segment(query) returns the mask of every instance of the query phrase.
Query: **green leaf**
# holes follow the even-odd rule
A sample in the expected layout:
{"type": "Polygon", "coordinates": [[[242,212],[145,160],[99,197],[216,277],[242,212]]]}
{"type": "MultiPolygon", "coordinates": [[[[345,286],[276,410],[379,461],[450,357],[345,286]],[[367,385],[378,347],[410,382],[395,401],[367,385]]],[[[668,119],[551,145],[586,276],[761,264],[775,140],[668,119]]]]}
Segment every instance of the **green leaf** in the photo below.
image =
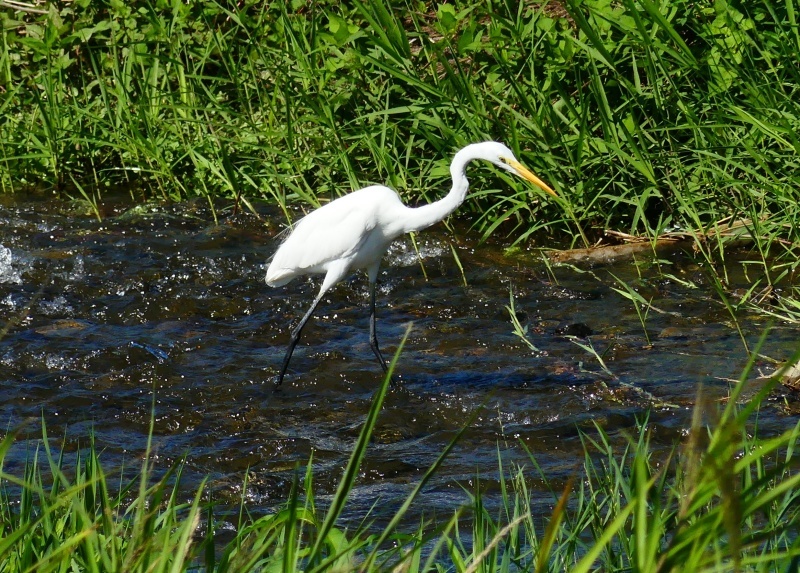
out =
{"type": "Polygon", "coordinates": [[[451,32],[457,27],[459,21],[457,17],[455,8],[450,4],[441,4],[437,11],[437,17],[443,30],[451,32]]]}

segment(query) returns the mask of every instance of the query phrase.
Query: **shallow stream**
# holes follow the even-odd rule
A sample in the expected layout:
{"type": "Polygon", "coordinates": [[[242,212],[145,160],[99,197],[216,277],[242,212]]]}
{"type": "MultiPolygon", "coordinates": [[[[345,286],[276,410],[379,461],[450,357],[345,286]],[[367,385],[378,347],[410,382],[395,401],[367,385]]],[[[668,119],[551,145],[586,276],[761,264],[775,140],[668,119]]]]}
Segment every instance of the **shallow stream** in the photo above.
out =
{"type": "MultiPolygon", "coordinates": [[[[154,412],[154,447],[160,471],[185,456],[184,484],[188,494],[207,475],[216,501],[236,505],[247,474],[246,502],[253,512],[269,510],[286,498],[296,465],[304,466],[313,455],[318,494],[332,493],[383,374],[368,344],[368,289],[365,275],[357,274],[327,295],[298,346],[281,390],[275,393],[271,382],[282,362],[290,326],[302,316],[318,288],[319,278],[299,280],[279,289],[268,288],[263,279],[283,217],[265,208],[258,216],[221,209],[214,215],[206,203],[136,208],[122,200],[102,205],[102,220],[75,212],[75,204],[5,197],[0,204],[0,410],[5,428],[22,427],[22,436],[3,469],[17,472],[41,438],[41,417],[56,445],[70,451],[86,446],[92,431],[108,473],[122,466],[137,474],[154,412]]],[[[501,242],[478,243],[478,235],[454,217],[452,233],[440,225],[417,236],[416,249],[409,239],[398,241],[387,256],[379,279],[378,334],[385,355],[392,355],[410,323],[413,327],[396,369],[402,386],[389,393],[347,517],[358,520],[380,499],[374,517],[393,510],[476,409],[483,408],[425,494],[417,513],[436,511],[447,517],[467,500],[465,491],[477,478],[488,492],[497,485],[499,455],[508,469],[514,462],[529,467],[533,487],[540,483],[522,443],[555,483],[572,475],[583,459],[580,431],[595,432],[595,424],[613,436],[625,436],[648,414],[654,442],[668,448],[685,434],[700,385],[710,407],[723,400],[748,360],[742,341],[699,264],[681,252],[663,254],[660,261],[626,261],[593,269],[543,264],[539,251],[506,253],[501,242]],[[632,302],[614,291],[625,282],[653,305],[641,319],[632,302]],[[512,292],[518,317],[536,351],[515,335],[507,307],[512,292]]],[[[798,329],[775,324],[761,353],[780,361],[797,349],[798,329]]],[[[758,421],[763,432],[776,432],[796,423],[780,405],[794,397],[777,390],[758,421]]],[[[762,317],[740,315],[741,324],[751,348],[768,323],[762,317]]],[[[753,378],[775,366],[760,360],[753,378]]],[[[731,279],[745,288],[750,284],[744,274],[731,279]]],[[[542,512],[553,498],[542,489],[542,512]]]]}

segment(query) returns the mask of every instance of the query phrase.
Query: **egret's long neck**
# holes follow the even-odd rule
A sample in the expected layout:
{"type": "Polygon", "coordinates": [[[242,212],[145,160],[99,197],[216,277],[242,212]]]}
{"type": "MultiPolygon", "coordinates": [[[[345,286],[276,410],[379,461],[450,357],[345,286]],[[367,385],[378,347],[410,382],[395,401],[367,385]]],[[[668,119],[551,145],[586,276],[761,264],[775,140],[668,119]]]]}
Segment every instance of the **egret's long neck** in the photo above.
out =
{"type": "Polygon", "coordinates": [[[450,169],[452,180],[452,187],[449,193],[443,198],[433,203],[408,210],[407,218],[404,222],[404,232],[418,231],[426,228],[442,220],[458,208],[464,201],[468,190],[469,184],[466,174],[466,166],[473,157],[468,151],[469,146],[457,153],[451,163],[450,169]]]}

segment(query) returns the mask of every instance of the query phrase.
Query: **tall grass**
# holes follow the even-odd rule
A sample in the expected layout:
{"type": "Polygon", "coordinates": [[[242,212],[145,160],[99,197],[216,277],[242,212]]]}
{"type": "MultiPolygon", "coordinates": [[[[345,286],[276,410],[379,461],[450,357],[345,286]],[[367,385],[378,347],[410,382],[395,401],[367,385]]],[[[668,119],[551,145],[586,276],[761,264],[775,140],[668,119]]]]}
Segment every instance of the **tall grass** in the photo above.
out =
{"type": "Polygon", "coordinates": [[[438,197],[446,185],[447,164],[455,147],[484,138],[503,139],[566,197],[562,206],[541,206],[530,190],[518,182],[486,183],[469,200],[481,232],[486,236],[501,230],[524,242],[545,228],[591,242],[605,227],[651,236],[676,225],[695,233],[710,259],[724,256],[712,231],[723,218],[745,219],[762,255],[796,243],[800,96],[795,0],[733,3],[573,0],[543,4],[459,0],[449,4],[368,2],[274,2],[207,0],[189,3],[142,0],[126,3],[105,1],[39,5],[44,14],[4,9],[0,58],[0,159],[5,167],[0,176],[4,190],[38,186],[75,194],[73,179],[88,192],[101,194],[121,184],[142,198],[230,197],[244,203],[260,197],[279,204],[316,204],[368,181],[387,182],[412,200],[438,197]]]}
{"type": "Polygon", "coordinates": [[[778,436],[754,436],[753,417],[773,386],[768,384],[743,405],[741,401],[752,361],[721,413],[704,403],[700,391],[690,432],[671,453],[652,447],[646,417],[622,445],[599,428],[583,436],[585,455],[583,467],[568,481],[551,482],[538,468],[535,452],[529,452],[530,467],[505,468],[499,460],[500,508],[491,511],[478,488],[450,520],[410,527],[403,519],[458,439],[458,435],[416,484],[386,526],[348,529],[341,522],[390,384],[390,374],[377,391],[334,496],[324,509],[314,496],[312,460],[304,472],[297,470],[289,498],[282,507],[263,517],[251,517],[245,506],[240,510],[233,539],[223,539],[216,527],[221,511],[206,500],[204,483],[191,495],[182,490],[180,462],[153,481],[153,463],[147,453],[138,479],[114,489],[101,464],[100,447],[92,441],[72,459],[52,451],[44,423],[41,447],[31,452],[20,476],[5,469],[5,460],[16,439],[12,431],[0,444],[0,571],[298,571],[544,571],[580,573],[597,570],[615,572],[794,571],[800,558],[799,521],[800,482],[796,454],[800,424],[778,436]],[[538,477],[552,493],[551,514],[542,516],[530,480],[538,477]]]}

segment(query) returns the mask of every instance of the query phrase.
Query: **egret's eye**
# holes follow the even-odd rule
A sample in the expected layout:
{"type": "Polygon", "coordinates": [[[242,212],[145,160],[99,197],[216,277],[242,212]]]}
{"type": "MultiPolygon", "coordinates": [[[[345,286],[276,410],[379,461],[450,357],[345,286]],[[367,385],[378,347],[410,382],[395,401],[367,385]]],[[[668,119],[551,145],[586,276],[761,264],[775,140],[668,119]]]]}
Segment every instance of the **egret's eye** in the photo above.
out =
{"type": "Polygon", "coordinates": [[[504,156],[500,156],[499,159],[503,164],[508,164],[508,161],[504,156]]]}

